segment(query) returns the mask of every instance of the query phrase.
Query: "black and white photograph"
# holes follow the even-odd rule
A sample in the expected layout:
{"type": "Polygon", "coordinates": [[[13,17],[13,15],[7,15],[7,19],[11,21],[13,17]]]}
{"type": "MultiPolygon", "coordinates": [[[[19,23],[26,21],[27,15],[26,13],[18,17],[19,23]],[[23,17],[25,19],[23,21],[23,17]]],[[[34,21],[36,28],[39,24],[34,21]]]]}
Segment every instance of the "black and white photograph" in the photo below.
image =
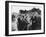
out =
{"type": "MultiPolygon", "coordinates": [[[[15,10],[17,10],[15,13],[13,8],[12,11],[13,9],[13,12],[11,18],[12,16],[12,22],[11,27],[12,25],[12,31],[20,31],[24,30],[22,31],[27,30],[40,30],[41,28],[41,10],[38,8],[34,8],[27,10],[28,8],[26,6],[27,9],[23,10],[24,8],[19,10],[19,8],[15,10]],[[17,12],[18,12],[18,13],[17,14],[17,12]]],[[[21,8],[21,7],[20,6],[20,8],[21,8]]]]}
{"type": "Polygon", "coordinates": [[[44,15],[45,12],[44,12],[46,10],[44,9],[44,3],[34,3],[33,2],[31,3],[31,2],[17,2],[17,1],[14,2],[14,1],[13,2],[8,2],[8,1],[6,1],[6,8],[7,9],[6,12],[7,12],[6,14],[8,14],[6,16],[7,17],[7,21],[6,22],[8,22],[6,29],[7,29],[6,32],[8,32],[8,34],[6,33],[7,35],[16,35],[16,34],[19,35],[19,34],[35,34],[35,33],[37,34],[37,33],[40,34],[40,33],[44,33],[44,25],[46,25],[44,24],[44,17],[46,17],[44,15]],[[8,17],[7,16],[8,16],[8,17]]]}

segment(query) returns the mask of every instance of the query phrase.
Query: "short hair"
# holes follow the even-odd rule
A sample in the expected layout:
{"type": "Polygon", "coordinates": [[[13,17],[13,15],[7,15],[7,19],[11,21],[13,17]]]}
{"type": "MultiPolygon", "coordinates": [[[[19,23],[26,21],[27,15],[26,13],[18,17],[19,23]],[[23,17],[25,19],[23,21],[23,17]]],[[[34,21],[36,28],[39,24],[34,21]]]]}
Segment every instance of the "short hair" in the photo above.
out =
{"type": "Polygon", "coordinates": [[[39,9],[34,8],[30,11],[32,12],[36,12],[40,15],[41,14],[41,10],[38,8],[39,9]]]}
{"type": "Polygon", "coordinates": [[[38,8],[33,8],[33,9],[26,11],[28,10],[20,10],[21,15],[22,14],[29,13],[33,12],[31,13],[36,12],[40,15],[41,14],[41,10],[39,8],[37,9],[38,8]]]}
{"type": "Polygon", "coordinates": [[[23,14],[27,13],[29,11],[25,10],[20,10],[20,13],[23,14]]]}

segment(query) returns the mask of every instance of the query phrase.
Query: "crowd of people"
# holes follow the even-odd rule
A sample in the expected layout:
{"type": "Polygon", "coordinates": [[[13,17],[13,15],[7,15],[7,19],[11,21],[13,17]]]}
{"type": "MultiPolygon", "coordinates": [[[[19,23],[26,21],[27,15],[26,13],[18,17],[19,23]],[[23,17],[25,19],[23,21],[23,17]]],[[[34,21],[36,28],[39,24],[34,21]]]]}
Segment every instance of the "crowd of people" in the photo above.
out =
{"type": "Polygon", "coordinates": [[[41,10],[39,9],[34,8],[30,10],[19,10],[20,11],[19,14],[12,15],[12,21],[14,22],[17,19],[17,24],[14,25],[13,27],[13,30],[38,30],[41,29],[41,10]],[[17,28],[15,27],[14,26],[16,25],[17,26],[17,28]],[[17,15],[17,16],[16,15],[17,15]],[[15,18],[16,17],[16,18],[15,18]]]}

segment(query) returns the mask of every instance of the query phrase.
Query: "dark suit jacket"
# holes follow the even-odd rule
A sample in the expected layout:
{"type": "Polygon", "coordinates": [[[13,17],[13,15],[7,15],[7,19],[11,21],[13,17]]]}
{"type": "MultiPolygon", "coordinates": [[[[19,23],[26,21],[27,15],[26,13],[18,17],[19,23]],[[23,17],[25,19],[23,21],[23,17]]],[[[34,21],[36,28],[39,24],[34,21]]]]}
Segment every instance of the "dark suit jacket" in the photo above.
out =
{"type": "Polygon", "coordinates": [[[34,17],[36,18],[32,18],[32,30],[37,30],[41,29],[41,18],[39,17],[34,17]],[[35,21],[35,22],[34,23],[34,21],[35,21]]]}
{"type": "Polygon", "coordinates": [[[18,18],[18,19],[18,30],[27,30],[27,23],[24,21],[19,19],[21,18],[18,18]]]}

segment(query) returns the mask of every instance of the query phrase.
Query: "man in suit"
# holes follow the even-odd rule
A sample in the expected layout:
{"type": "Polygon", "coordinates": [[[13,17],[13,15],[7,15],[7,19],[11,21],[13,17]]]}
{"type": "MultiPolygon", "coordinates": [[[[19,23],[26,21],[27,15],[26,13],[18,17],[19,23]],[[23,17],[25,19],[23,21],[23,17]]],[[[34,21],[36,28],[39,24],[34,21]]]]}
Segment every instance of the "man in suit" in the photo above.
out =
{"type": "Polygon", "coordinates": [[[21,20],[21,18],[18,18],[18,30],[27,30],[27,24],[29,24],[25,22],[27,21],[21,20]]]}

